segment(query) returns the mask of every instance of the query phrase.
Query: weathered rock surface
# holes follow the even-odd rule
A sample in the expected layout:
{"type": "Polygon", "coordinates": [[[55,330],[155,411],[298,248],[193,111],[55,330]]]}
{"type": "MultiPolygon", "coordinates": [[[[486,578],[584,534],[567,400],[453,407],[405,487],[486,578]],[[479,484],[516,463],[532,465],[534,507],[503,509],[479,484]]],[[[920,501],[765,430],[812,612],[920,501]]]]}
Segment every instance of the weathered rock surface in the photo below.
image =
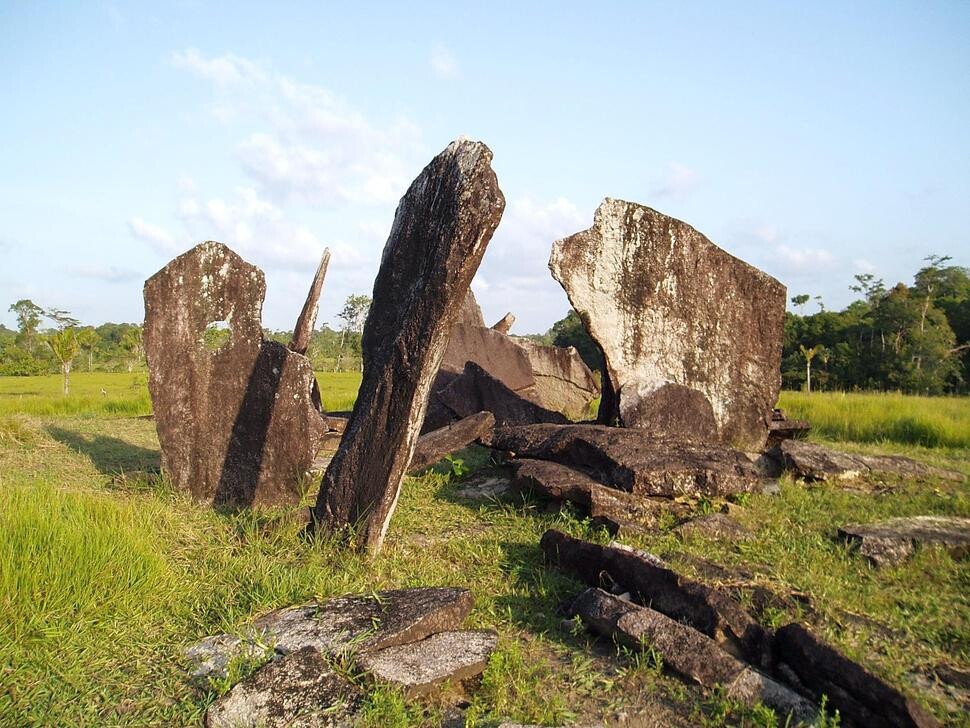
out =
{"type": "Polygon", "coordinates": [[[754,466],[744,454],[722,446],[686,441],[653,438],[638,430],[592,425],[571,425],[564,427],[551,424],[539,424],[525,426],[497,427],[492,440],[492,447],[514,453],[519,456],[554,461],[584,471],[599,482],[639,495],[668,497],[680,495],[726,495],[755,491],[759,486],[758,474],[754,466]]]}
{"type": "Polygon", "coordinates": [[[507,336],[517,318],[509,311],[505,316],[494,324],[491,328],[496,331],[507,336]]]}
{"type": "Polygon", "coordinates": [[[145,316],[144,341],[149,370],[149,384],[162,456],[162,465],[175,487],[219,506],[242,507],[265,504],[298,503],[300,496],[299,481],[309,469],[327,425],[311,396],[315,383],[309,360],[278,343],[263,339],[260,315],[265,292],[264,274],[221,243],[208,241],[173,260],[144,284],[145,316]],[[228,323],[230,336],[219,348],[210,351],[206,342],[207,327],[218,320],[228,323]]]}
{"type": "Polygon", "coordinates": [[[436,463],[445,456],[477,441],[487,445],[490,440],[495,423],[495,419],[493,413],[482,411],[464,418],[452,424],[419,436],[412,459],[408,469],[409,474],[418,472],[436,463]]]}
{"type": "Polygon", "coordinates": [[[724,685],[727,697],[752,705],[760,701],[786,715],[790,714],[796,723],[810,723],[817,711],[813,706],[788,687],[761,673],[726,652],[710,637],[657,611],[622,600],[600,589],[593,588],[586,591],[577,598],[572,608],[589,628],[603,635],[613,637],[636,649],[646,642],[662,655],[664,664],[682,676],[706,687],[724,685]]]}
{"type": "Polygon", "coordinates": [[[811,428],[810,423],[804,420],[789,420],[781,409],[775,408],[772,413],[768,422],[769,432],[769,445],[776,444],[782,440],[789,439],[797,439],[805,437],[811,428]]]}
{"type": "Polygon", "coordinates": [[[318,310],[318,303],[330,258],[330,250],[325,249],[310,287],[307,298],[297,320],[291,340],[288,346],[290,350],[300,354],[305,354],[308,348],[314,327],[318,310]]]}
{"type": "Polygon", "coordinates": [[[455,495],[461,498],[478,502],[484,502],[503,497],[512,490],[512,477],[506,469],[502,468],[480,470],[461,482],[461,486],[456,490],[455,495]]]}
{"type": "Polygon", "coordinates": [[[449,385],[437,393],[437,400],[456,418],[462,418],[479,411],[488,411],[493,413],[497,425],[531,423],[555,423],[564,424],[569,421],[560,413],[546,409],[511,389],[475,362],[467,362],[461,375],[454,378],[449,385]]]}
{"type": "Polygon", "coordinates": [[[458,629],[473,606],[472,594],[466,589],[450,587],[404,589],[384,591],[375,596],[355,596],[339,597],[316,603],[274,610],[260,617],[242,631],[243,638],[225,635],[206,638],[186,651],[186,657],[193,666],[195,678],[224,677],[226,665],[232,658],[256,654],[268,647],[283,655],[311,646],[325,655],[339,655],[351,649],[364,652],[409,643],[438,632],[458,629]]]}
{"type": "Polygon", "coordinates": [[[867,728],[927,728],[939,726],[939,722],[916,702],[854,662],[798,624],[790,624],[776,631],[773,641],[775,658],[794,673],[799,681],[819,698],[824,694],[828,696],[831,707],[839,710],[843,717],[867,728]]]}
{"type": "Polygon", "coordinates": [[[767,632],[732,598],[721,591],[682,576],[633,550],[589,543],[551,529],[542,536],[541,545],[547,560],[561,569],[571,572],[592,587],[620,585],[630,592],[637,604],[648,605],[675,620],[684,622],[720,643],[723,648],[757,666],[767,668],[771,662],[770,644],[767,632]]]}
{"type": "Polygon", "coordinates": [[[871,475],[891,475],[916,478],[939,478],[961,482],[965,480],[965,476],[961,473],[926,465],[902,456],[875,456],[844,453],[809,442],[794,440],[784,440],[769,452],[786,469],[792,471],[796,476],[809,480],[851,480],[871,475]]]}
{"type": "Polygon", "coordinates": [[[670,514],[678,518],[684,516],[689,510],[689,506],[669,499],[635,495],[597,484],[590,491],[590,515],[593,521],[607,528],[612,535],[646,534],[655,532],[665,514],[670,514]]]}
{"type": "MultiPolygon", "coordinates": [[[[452,327],[447,348],[441,362],[441,372],[458,375],[464,372],[467,361],[472,361],[522,398],[538,403],[535,379],[526,352],[507,336],[491,328],[458,323],[452,327]]],[[[439,389],[450,380],[445,379],[434,387],[439,389]]]]}
{"type": "Polygon", "coordinates": [[[489,657],[497,645],[497,634],[492,631],[450,631],[435,634],[421,641],[389,648],[364,655],[358,662],[359,666],[379,680],[399,686],[409,695],[425,694],[441,683],[451,680],[464,680],[481,674],[487,666],[489,657]]]}
{"type": "Polygon", "coordinates": [[[535,492],[547,498],[558,500],[566,500],[586,507],[590,506],[592,489],[603,486],[583,472],[555,462],[524,458],[510,462],[516,476],[514,485],[523,490],[535,492]]]}
{"type": "Polygon", "coordinates": [[[249,678],[233,687],[230,692],[211,705],[206,715],[205,724],[209,728],[350,728],[362,700],[360,691],[330,667],[319,651],[312,647],[306,647],[264,667],[249,678]]]}
{"type": "Polygon", "coordinates": [[[482,143],[457,140],[437,156],[414,181],[399,204],[374,287],[373,300],[362,336],[364,374],[357,400],[336,455],[324,475],[310,528],[340,533],[359,528],[359,545],[374,554],[380,549],[425,416],[430,390],[448,343],[449,334],[461,314],[470,283],[506,205],[490,163],[493,153],[482,143]]]}
{"type": "Polygon", "coordinates": [[[753,536],[752,532],[727,514],[721,513],[714,513],[697,517],[678,525],[674,530],[679,536],[696,536],[726,540],[734,542],[750,540],[753,536]]]}
{"type": "Polygon", "coordinates": [[[758,450],[767,438],[767,420],[779,394],[785,288],[773,278],[721,250],[689,225],[644,206],[607,198],[597,209],[592,228],[555,242],[549,266],[606,357],[599,422],[646,429],[657,434],[715,439],[741,449],[758,450]]]}
{"type": "Polygon", "coordinates": [[[858,547],[859,552],[877,566],[893,565],[902,562],[910,556],[916,547],[934,546],[943,548],[955,558],[963,558],[970,554],[970,519],[966,518],[934,516],[914,516],[894,518],[870,524],[852,524],[841,527],[837,532],[841,538],[858,547]]]}
{"type": "Polygon", "coordinates": [[[592,373],[574,347],[543,346],[528,339],[519,338],[512,340],[526,351],[531,367],[539,402],[545,408],[562,413],[571,420],[580,420],[585,416],[593,400],[600,396],[600,389],[592,373]]]}

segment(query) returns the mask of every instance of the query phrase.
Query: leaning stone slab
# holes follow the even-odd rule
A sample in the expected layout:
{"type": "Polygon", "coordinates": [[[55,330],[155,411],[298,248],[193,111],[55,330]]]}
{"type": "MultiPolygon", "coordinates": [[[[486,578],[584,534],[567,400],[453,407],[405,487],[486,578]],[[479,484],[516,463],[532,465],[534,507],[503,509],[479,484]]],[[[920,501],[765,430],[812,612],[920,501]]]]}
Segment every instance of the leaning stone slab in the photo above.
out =
{"type": "Polygon", "coordinates": [[[625,601],[600,589],[588,589],[579,596],[572,607],[586,625],[601,635],[613,637],[636,649],[647,643],[662,655],[664,664],[680,675],[704,687],[725,686],[727,697],[752,705],[760,701],[784,715],[790,714],[796,724],[809,724],[818,712],[810,703],[786,686],[759,672],[726,652],[710,637],[657,611],[625,601]]]}
{"type": "Polygon", "coordinates": [[[416,473],[436,463],[444,457],[477,441],[487,445],[496,421],[492,413],[482,411],[464,418],[452,424],[419,436],[412,459],[408,469],[408,473],[416,473]]]}
{"type": "Polygon", "coordinates": [[[584,418],[591,404],[600,394],[600,389],[591,371],[574,347],[543,346],[528,339],[518,338],[513,341],[525,350],[529,359],[540,404],[547,409],[560,412],[571,420],[580,420],[584,418]]]}
{"type": "Polygon", "coordinates": [[[385,649],[364,655],[358,662],[359,666],[380,681],[399,686],[410,696],[427,693],[445,681],[461,681],[480,675],[487,666],[489,657],[497,645],[497,634],[492,631],[449,631],[435,634],[421,641],[385,649]]]}
{"type": "Polygon", "coordinates": [[[861,725],[874,728],[936,728],[940,723],[916,702],[818,638],[802,626],[794,623],[783,627],[775,633],[773,641],[776,659],[795,674],[800,682],[817,696],[828,695],[831,706],[839,710],[843,717],[861,725]]]}
{"type": "Polygon", "coordinates": [[[610,546],[604,546],[580,540],[551,529],[543,535],[540,545],[548,562],[574,574],[591,587],[618,585],[630,592],[637,604],[648,605],[675,620],[685,622],[715,640],[730,652],[766,670],[771,664],[769,635],[729,594],[683,576],[636,551],[610,546]]]}
{"type": "Polygon", "coordinates": [[[231,659],[253,655],[269,646],[278,654],[288,654],[311,646],[327,656],[381,649],[423,639],[437,632],[458,629],[474,604],[468,589],[449,587],[390,590],[371,595],[337,597],[323,602],[278,609],[261,616],[242,631],[243,638],[227,635],[208,637],[187,649],[186,654],[196,678],[225,677],[225,668],[231,659]]]}
{"type": "Polygon", "coordinates": [[[538,424],[529,426],[497,427],[492,442],[493,448],[512,452],[519,456],[554,461],[582,470],[601,483],[641,496],[721,496],[754,491],[759,487],[759,477],[754,465],[744,454],[726,447],[695,442],[653,438],[639,430],[593,425],[571,425],[538,424]]]}
{"type": "Polygon", "coordinates": [[[211,705],[206,714],[205,723],[207,728],[348,728],[355,724],[355,716],[362,702],[361,692],[343,677],[334,672],[319,651],[312,647],[306,647],[262,668],[249,678],[233,687],[230,692],[211,705]]]}
{"type": "Polygon", "coordinates": [[[916,547],[934,546],[943,548],[955,558],[960,559],[970,554],[970,519],[966,518],[934,516],[914,516],[894,518],[870,524],[852,524],[841,527],[838,531],[839,536],[858,548],[859,552],[877,566],[895,565],[910,557],[916,547]]]}
{"type": "Polygon", "coordinates": [[[538,395],[530,361],[525,351],[506,335],[494,329],[459,323],[452,327],[441,365],[441,371],[462,374],[468,361],[474,362],[519,396],[539,404],[538,395]]]}
{"type": "Polygon", "coordinates": [[[889,475],[916,478],[939,478],[961,482],[965,480],[965,476],[961,473],[926,465],[902,456],[875,456],[844,453],[813,443],[796,440],[784,440],[769,452],[782,466],[798,477],[813,481],[852,480],[871,475],[889,475]]]}
{"type": "Polygon", "coordinates": [[[208,241],[173,260],[144,284],[145,316],[144,340],[149,372],[149,384],[164,469],[175,487],[218,506],[243,507],[265,504],[299,503],[301,479],[308,471],[328,425],[311,398],[315,380],[308,359],[278,343],[263,339],[260,315],[265,292],[264,274],[221,243],[208,241]],[[217,348],[208,349],[206,338],[210,323],[225,321],[229,327],[228,339],[217,348]]]}
{"type": "Polygon", "coordinates": [[[468,288],[506,204],[490,165],[493,153],[482,143],[458,139],[432,160],[408,189],[398,206],[374,287],[372,303],[362,336],[363,382],[341,443],[324,476],[309,529],[358,535],[357,545],[375,554],[381,546],[424,420],[429,394],[452,329],[461,313],[468,288]]]}
{"type": "Polygon", "coordinates": [[[785,289],[777,280],[721,250],[691,226],[642,205],[607,198],[596,211],[592,228],[555,242],[549,265],[606,358],[599,422],[646,429],[658,435],[693,436],[751,450],[760,449],[767,437],[767,421],[779,393],[785,289]]]}

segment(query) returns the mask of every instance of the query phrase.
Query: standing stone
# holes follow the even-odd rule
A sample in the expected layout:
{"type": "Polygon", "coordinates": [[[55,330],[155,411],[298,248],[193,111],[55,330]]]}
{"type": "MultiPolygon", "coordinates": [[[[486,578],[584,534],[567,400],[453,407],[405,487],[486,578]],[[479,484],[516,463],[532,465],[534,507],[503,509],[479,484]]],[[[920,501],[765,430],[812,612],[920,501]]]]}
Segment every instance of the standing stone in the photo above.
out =
{"type": "Polygon", "coordinates": [[[596,211],[592,228],[555,242],[549,266],[606,357],[599,421],[655,431],[659,434],[712,438],[745,450],[759,450],[767,436],[767,421],[779,393],[785,289],[778,281],[723,251],[689,225],[644,206],[607,198],[596,211]]]}
{"type": "Polygon", "coordinates": [[[528,339],[513,339],[527,354],[532,370],[539,402],[544,408],[560,412],[572,420],[580,420],[584,418],[592,403],[600,394],[600,389],[591,371],[574,347],[547,346],[538,344],[528,339]]]}
{"type": "Polygon", "coordinates": [[[337,532],[359,528],[359,545],[375,554],[381,547],[423,421],[431,387],[443,355],[452,326],[458,319],[471,281],[504,210],[505,201],[490,165],[492,153],[483,143],[456,140],[441,153],[418,176],[400,202],[375,283],[372,303],[362,336],[363,378],[357,400],[338,450],[324,476],[309,528],[337,532]]]}
{"type": "Polygon", "coordinates": [[[311,398],[314,377],[309,361],[281,344],[263,339],[260,315],[265,292],[264,274],[221,243],[208,241],[173,260],[146,282],[144,289],[145,311],[144,341],[149,370],[149,387],[162,454],[162,465],[175,487],[218,506],[243,507],[260,504],[297,503],[300,497],[299,482],[309,469],[327,425],[311,398]],[[214,336],[227,334],[208,328],[221,320],[228,326],[228,338],[218,346],[214,336]]]}
{"type": "Polygon", "coordinates": [[[493,325],[491,328],[503,334],[508,335],[509,332],[514,324],[516,317],[509,311],[505,316],[493,325]]]}
{"type": "Polygon", "coordinates": [[[300,354],[306,354],[313,331],[318,310],[318,303],[331,256],[329,248],[325,249],[311,285],[308,295],[294,328],[293,336],[288,346],[290,350],[300,354]]]}

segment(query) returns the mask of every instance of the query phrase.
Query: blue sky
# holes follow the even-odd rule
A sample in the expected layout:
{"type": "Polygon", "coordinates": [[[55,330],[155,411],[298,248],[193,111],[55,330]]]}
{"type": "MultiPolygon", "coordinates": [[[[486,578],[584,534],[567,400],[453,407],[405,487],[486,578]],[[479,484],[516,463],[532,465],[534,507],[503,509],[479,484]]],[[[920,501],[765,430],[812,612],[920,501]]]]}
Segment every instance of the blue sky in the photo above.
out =
{"type": "Polygon", "coordinates": [[[795,293],[821,295],[829,309],[848,304],[853,274],[870,271],[887,282],[908,281],[928,253],[951,254],[956,264],[970,265],[970,2],[735,3],[379,3],[350,8],[347,3],[35,3],[0,1],[0,323],[15,324],[6,306],[21,298],[72,311],[83,323],[142,320],[141,283],[178,253],[207,238],[224,242],[268,273],[264,325],[291,329],[324,245],[334,253],[318,320],[333,323],[346,295],[370,290],[398,197],[430,158],[460,134],[489,144],[508,208],[473,285],[489,321],[515,312],[516,333],[544,332],[569,306],[546,266],[553,239],[589,227],[597,204],[607,195],[639,202],[689,222],[724,249],[775,275],[795,293]]]}

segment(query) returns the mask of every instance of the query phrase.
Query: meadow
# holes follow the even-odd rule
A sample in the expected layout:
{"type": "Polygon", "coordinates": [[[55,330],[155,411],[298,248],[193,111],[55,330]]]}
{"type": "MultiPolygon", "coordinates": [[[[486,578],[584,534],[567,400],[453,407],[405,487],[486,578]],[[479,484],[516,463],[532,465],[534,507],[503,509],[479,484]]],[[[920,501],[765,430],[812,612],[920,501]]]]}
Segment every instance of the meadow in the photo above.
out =
{"type": "MultiPolygon", "coordinates": [[[[548,527],[603,542],[610,537],[570,508],[552,508],[525,495],[477,504],[458,495],[463,480],[492,465],[487,450],[473,447],[422,476],[407,479],[382,555],[374,561],[321,540],[309,544],[297,538],[306,518],[304,509],[216,512],[171,489],[159,471],[159,454],[143,374],[74,374],[72,395],[62,396],[59,377],[0,378],[0,726],[64,725],[95,726],[200,725],[207,706],[230,686],[214,682],[201,690],[187,682],[182,649],[205,634],[237,630],[251,617],[272,608],[340,594],[439,583],[469,586],[476,598],[469,626],[497,629],[501,641],[478,688],[468,697],[467,726],[495,726],[504,719],[548,725],[646,715],[672,725],[777,725],[770,710],[737,706],[717,691],[700,691],[671,676],[649,654],[616,649],[561,621],[560,605],[581,589],[575,580],[543,566],[538,539],[548,527]]],[[[854,658],[920,698],[948,725],[970,726],[965,705],[933,677],[940,666],[970,671],[970,567],[941,552],[926,549],[901,566],[875,571],[833,537],[839,524],[898,515],[943,514],[970,517],[970,490],[965,483],[898,481],[848,488],[806,485],[784,478],[778,495],[749,495],[729,503],[733,515],[756,534],[749,543],[730,543],[699,537],[680,540],[666,523],[656,534],[628,541],[670,559],[682,572],[725,583],[769,625],[804,620],[854,658]],[[745,583],[795,597],[760,606],[745,583]],[[711,563],[720,566],[723,576],[711,576],[711,563]]],[[[812,437],[871,452],[900,451],[970,474],[970,403],[965,399],[783,393],[782,407],[817,424],[812,437]],[[866,428],[853,424],[854,412],[865,412],[866,428]],[[901,416],[917,424],[894,428],[891,422],[901,416]]],[[[439,725],[454,695],[409,701],[392,689],[366,685],[365,726],[439,725]]],[[[343,411],[351,407],[360,374],[318,374],[326,408],[343,411]]],[[[700,501],[694,507],[707,513],[728,504],[700,501]]],[[[316,481],[307,483],[307,503],[315,496],[316,481]]]]}

